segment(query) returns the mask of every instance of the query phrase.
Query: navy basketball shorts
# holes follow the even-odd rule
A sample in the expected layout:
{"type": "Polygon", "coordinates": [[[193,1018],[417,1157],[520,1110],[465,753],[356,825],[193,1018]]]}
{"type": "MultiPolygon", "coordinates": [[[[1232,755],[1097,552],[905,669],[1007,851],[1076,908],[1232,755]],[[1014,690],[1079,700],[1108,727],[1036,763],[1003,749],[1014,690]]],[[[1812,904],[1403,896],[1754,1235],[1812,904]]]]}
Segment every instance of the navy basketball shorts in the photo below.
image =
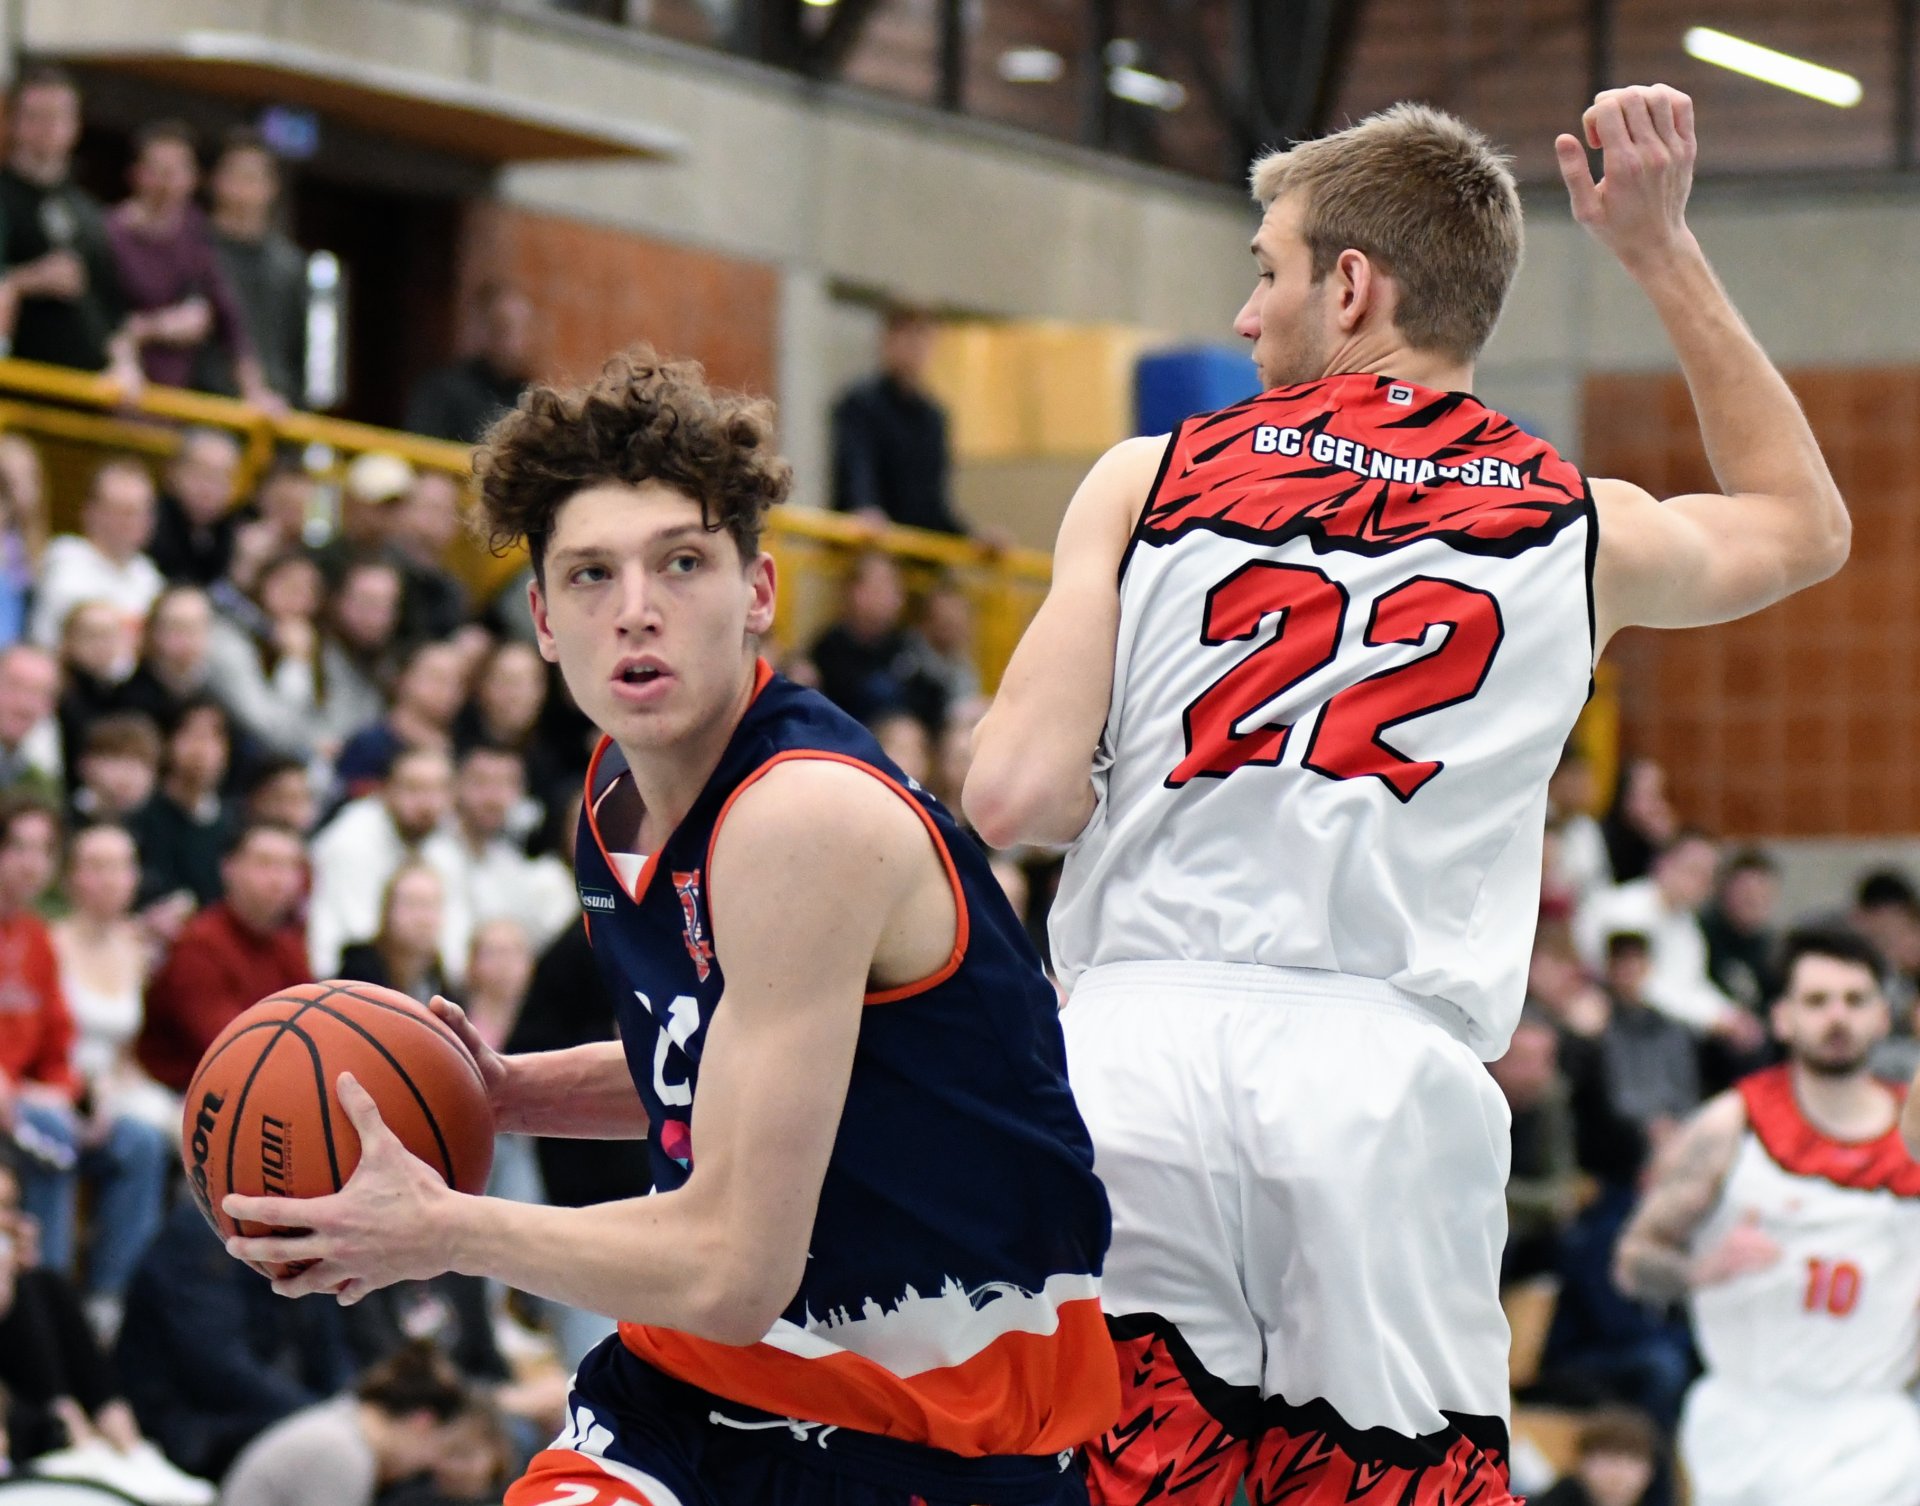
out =
{"type": "Polygon", "coordinates": [[[778,1417],[738,1405],[671,1378],[630,1353],[615,1336],[587,1355],[574,1379],[565,1431],[535,1458],[506,1495],[505,1506],[1088,1506],[1081,1469],[1071,1456],[971,1458],[819,1423],[778,1417]]]}

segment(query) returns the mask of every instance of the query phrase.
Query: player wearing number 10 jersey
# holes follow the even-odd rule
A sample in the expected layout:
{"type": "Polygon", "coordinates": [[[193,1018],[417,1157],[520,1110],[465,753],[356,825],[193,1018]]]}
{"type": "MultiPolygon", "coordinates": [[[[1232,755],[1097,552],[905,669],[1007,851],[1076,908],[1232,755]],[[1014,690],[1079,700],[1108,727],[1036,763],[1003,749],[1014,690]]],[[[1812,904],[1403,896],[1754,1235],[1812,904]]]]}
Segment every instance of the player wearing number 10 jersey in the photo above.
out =
{"type": "Polygon", "coordinates": [[[1470,394],[1473,362],[1497,317],[1520,254],[1520,207],[1511,177],[1484,139],[1447,115],[1406,105],[1256,164],[1258,285],[1235,324],[1253,342],[1262,395],[1112,451],[1087,478],[1061,526],[1053,587],[978,735],[965,805],[987,840],[1071,843],[1052,923],[1072,1078],[1115,1214],[1103,1296],[1122,1360],[1121,1420],[1088,1454],[1095,1500],[1225,1506],[1244,1475],[1252,1500],[1300,1506],[1502,1506],[1507,1490],[1507,1333],[1496,1296],[1508,1154],[1507,1113],[1479,1060],[1501,1055],[1518,1013],[1538,894],[1546,784],[1608,636],[1623,625],[1700,625],[1752,612],[1837,570],[1848,549],[1847,515],[1799,408],[1728,302],[1684,223],[1694,147],[1691,101],[1661,86],[1604,93],[1582,123],[1606,170],[1597,184],[1576,137],[1556,143],[1576,215],[1620,260],[1659,311],[1690,385],[1723,494],[1657,500],[1623,481],[1595,481],[1470,394]]]}
{"type": "Polygon", "coordinates": [[[1850,933],[1807,932],[1788,938],[1783,995],[1772,1010],[1774,1032],[1789,1052],[1789,1064],[1762,1072],[1706,1105],[1666,1149],[1647,1196],[1616,1249],[1617,1278],[1625,1290],[1651,1301],[1688,1300],[1707,1374],[1689,1393],[1680,1435],[1697,1506],[1911,1506],[1920,1496],[1920,1412],[1908,1390],[1920,1370],[1920,1170],[1895,1129],[1900,1100],[1866,1070],[1869,1053],[1890,1028],[1872,948],[1850,933]]]}

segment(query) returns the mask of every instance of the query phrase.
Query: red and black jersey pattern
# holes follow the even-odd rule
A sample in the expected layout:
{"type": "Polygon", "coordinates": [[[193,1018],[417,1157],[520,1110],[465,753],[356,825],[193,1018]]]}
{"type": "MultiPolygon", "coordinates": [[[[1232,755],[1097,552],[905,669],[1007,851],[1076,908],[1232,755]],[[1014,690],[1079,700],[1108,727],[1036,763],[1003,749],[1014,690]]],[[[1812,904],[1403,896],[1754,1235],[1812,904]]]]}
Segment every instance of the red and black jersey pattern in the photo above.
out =
{"type": "Polygon", "coordinates": [[[1781,1065],[1745,1078],[1738,1086],[1752,1130],[1764,1151],[1781,1169],[1793,1175],[1822,1179],[1838,1186],[1869,1191],[1886,1190],[1903,1197],[1920,1197],[1920,1166],[1908,1152],[1896,1126],[1874,1140],[1844,1143],[1823,1133],[1807,1120],[1795,1097],[1790,1066],[1781,1065]]]}
{"type": "Polygon", "coordinates": [[[1106,1434],[1086,1445],[1084,1456],[1091,1506],[1142,1506],[1159,1500],[1184,1506],[1230,1506],[1252,1461],[1260,1398],[1254,1388],[1229,1386],[1207,1373],[1173,1325],[1151,1314],[1108,1319],[1119,1360],[1123,1400],[1119,1421],[1106,1434]]]}
{"type": "Polygon", "coordinates": [[[1253,1386],[1230,1386],[1207,1372],[1173,1324],[1155,1314],[1135,1314],[1108,1320],[1121,1365],[1123,1404],[1119,1423],[1084,1451],[1092,1506],[1228,1506],[1243,1483],[1252,1506],[1521,1506],[1509,1484],[1507,1429],[1501,1419],[1445,1413],[1447,1428],[1415,1438],[1384,1428],[1351,1427],[1324,1399],[1293,1406],[1280,1397],[1261,1399],[1253,1386]]]}
{"type": "Polygon", "coordinates": [[[1363,373],[1276,389],[1223,410],[1187,420],[1177,428],[1132,542],[1162,546],[1196,529],[1267,544],[1306,536],[1317,550],[1382,555],[1419,540],[1438,539],[1465,552],[1509,558],[1544,544],[1591,511],[1585,478],[1549,446],[1466,393],[1440,391],[1363,373]]]}
{"type": "Polygon", "coordinates": [[[1438,1433],[1411,1439],[1381,1428],[1358,1430],[1347,1426],[1324,1401],[1293,1409],[1276,1399],[1267,1402],[1271,1417],[1259,1440],[1245,1484],[1251,1506],[1522,1506],[1519,1498],[1512,1494],[1505,1451],[1506,1429],[1497,1419],[1447,1415],[1453,1426],[1438,1433]]]}

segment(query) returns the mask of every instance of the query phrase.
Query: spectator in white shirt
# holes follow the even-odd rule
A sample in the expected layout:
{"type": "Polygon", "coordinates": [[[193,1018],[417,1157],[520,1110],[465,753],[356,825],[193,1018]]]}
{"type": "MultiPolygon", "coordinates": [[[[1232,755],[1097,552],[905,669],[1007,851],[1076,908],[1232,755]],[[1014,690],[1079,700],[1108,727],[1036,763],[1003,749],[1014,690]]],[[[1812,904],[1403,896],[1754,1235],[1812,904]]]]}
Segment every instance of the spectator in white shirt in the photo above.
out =
{"type": "Polygon", "coordinates": [[[246,734],[276,755],[310,758],[320,753],[326,724],[319,618],[324,599],[324,584],[318,566],[302,552],[288,551],[263,564],[247,597],[234,599],[211,623],[208,651],[210,685],[246,734]]]}
{"type": "Polygon", "coordinates": [[[1576,921],[1576,937],[1585,960],[1596,973],[1604,970],[1607,937],[1617,933],[1638,933],[1649,940],[1651,970],[1643,991],[1647,1004],[1698,1032],[1721,1036],[1740,1049],[1753,1049],[1766,1037],[1760,1022],[1715,985],[1709,976],[1707,943],[1698,912],[1713,893],[1718,855],[1713,840],[1699,831],[1682,830],[1657,853],[1648,876],[1599,891],[1581,910],[1576,921]]]}
{"type": "Polygon", "coordinates": [[[155,490],[151,476],[139,461],[123,457],[107,461],[95,472],[82,513],[82,535],[59,535],[49,542],[43,558],[30,631],[34,642],[50,647],[56,645],[68,613],[79,603],[97,600],[110,603],[124,615],[130,630],[130,641],[137,641],[138,629],[167,582],[145,552],[155,527],[155,490]]]}
{"type": "Polygon", "coordinates": [[[525,790],[524,762],[516,751],[482,743],[461,755],[453,790],[454,820],[422,843],[422,857],[438,869],[445,882],[447,899],[441,952],[455,988],[461,986],[474,928],[494,918],[513,917],[525,928],[537,952],[578,916],[577,896],[570,869],[553,858],[532,859],[507,833],[509,821],[525,790]]]}
{"type": "Polygon", "coordinates": [[[380,924],[381,898],[390,879],[447,820],[451,802],[452,770],[446,753],[430,749],[405,749],[397,756],[379,791],[348,803],[313,839],[310,850],[312,885],[308,915],[308,945],[315,977],[332,977],[347,943],[374,935],[380,924]]]}

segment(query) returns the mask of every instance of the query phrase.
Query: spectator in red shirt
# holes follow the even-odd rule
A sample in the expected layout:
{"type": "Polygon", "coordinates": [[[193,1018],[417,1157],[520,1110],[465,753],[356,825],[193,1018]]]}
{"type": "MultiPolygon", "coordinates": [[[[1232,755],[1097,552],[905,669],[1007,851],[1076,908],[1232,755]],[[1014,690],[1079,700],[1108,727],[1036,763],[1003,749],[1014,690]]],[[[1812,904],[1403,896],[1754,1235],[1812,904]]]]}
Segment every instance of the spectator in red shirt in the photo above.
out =
{"type": "Polygon", "coordinates": [[[145,1020],[135,1055],[148,1074],[176,1093],[183,1093],[207,1047],[226,1025],[253,1003],[291,985],[311,980],[304,931],[296,918],[306,882],[306,852],[302,836],[286,826],[257,821],[243,828],[230,847],[220,867],[225,897],[201,910],[182,930],[147,990],[145,1020]]]}
{"type": "Polygon", "coordinates": [[[220,264],[205,216],[192,202],[200,174],[190,131],[179,122],[156,122],[136,133],[131,196],[110,213],[107,228],[121,289],[132,312],[126,326],[139,347],[141,367],[149,381],[179,387],[190,385],[203,348],[211,339],[230,357],[242,399],[274,412],[285,410],[286,402],[268,387],[238,300],[220,264]]]}
{"type": "Polygon", "coordinates": [[[56,1269],[70,1269],[74,1253],[78,1180],[85,1176],[93,1191],[85,1290],[89,1315],[104,1340],[117,1330],[124,1293],[139,1259],[160,1225],[171,1145],[164,1131],[134,1118],[112,1116],[82,1102],[81,1084],[70,1057],[74,1029],[59,981],[59,965],[48,930],[31,906],[52,879],[59,832],[57,816],[51,808],[25,796],[0,801],[0,1120],[26,1155],[22,1202],[41,1227],[43,1261],[56,1269]]]}

